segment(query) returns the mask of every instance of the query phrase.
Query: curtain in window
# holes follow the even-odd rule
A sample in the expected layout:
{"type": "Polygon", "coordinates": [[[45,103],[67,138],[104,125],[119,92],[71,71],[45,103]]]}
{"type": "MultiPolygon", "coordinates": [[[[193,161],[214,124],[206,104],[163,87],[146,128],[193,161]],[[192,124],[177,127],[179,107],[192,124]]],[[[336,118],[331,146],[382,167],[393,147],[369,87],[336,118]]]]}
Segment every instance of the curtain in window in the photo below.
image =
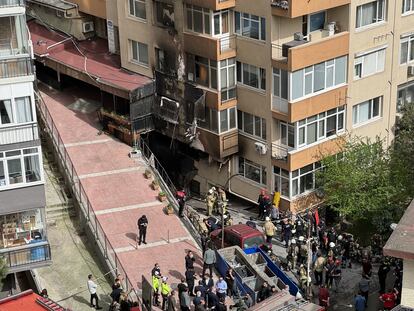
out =
{"type": "Polygon", "coordinates": [[[33,120],[30,98],[28,97],[21,97],[19,98],[15,98],[16,119],[16,123],[21,123],[32,122],[33,120]]]}
{"type": "Polygon", "coordinates": [[[5,173],[3,161],[0,161],[0,186],[5,186],[6,184],[5,173]]]}
{"type": "Polygon", "coordinates": [[[10,184],[21,183],[23,182],[22,171],[20,157],[19,159],[15,159],[7,160],[8,169],[9,175],[9,182],[10,184]]]}
{"type": "Polygon", "coordinates": [[[301,70],[299,70],[292,73],[292,88],[291,86],[292,94],[292,98],[293,100],[299,98],[303,96],[303,69],[301,70]]]}
{"type": "Polygon", "coordinates": [[[360,27],[368,25],[376,21],[376,1],[362,5],[358,7],[357,18],[357,27],[360,27]]]}
{"type": "Polygon", "coordinates": [[[377,57],[377,53],[372,53],[365,56],[364,55],[363,71],[363,75],[366,76],[372,74],[376,72],[376,65],[377,57]]]}
{"type": "Polygon", "coordinates": [[[358,123],[361,123],[366,121],[369,120],[369,114],[370,116],[369,109],[370,111],[369,106],[370,106],[369,102],[365,102],[365,103],[359,105],[359,114],[358,123]]]}
{"type": "Polygon", "coordinates": [[[25,173],[26,178],[26,182],[32,182],[39,181],[40,179],[40,169],[39,156],[37,155],[31,155],[33,156],[28,156],[24,157],[25,173]]]}
{"type": "Polygon", "coordinates": [[[9,100],[0,100],[0,112],[1,124],[8,124],[13,122],[13,118],[11,101],[9,100]]]}

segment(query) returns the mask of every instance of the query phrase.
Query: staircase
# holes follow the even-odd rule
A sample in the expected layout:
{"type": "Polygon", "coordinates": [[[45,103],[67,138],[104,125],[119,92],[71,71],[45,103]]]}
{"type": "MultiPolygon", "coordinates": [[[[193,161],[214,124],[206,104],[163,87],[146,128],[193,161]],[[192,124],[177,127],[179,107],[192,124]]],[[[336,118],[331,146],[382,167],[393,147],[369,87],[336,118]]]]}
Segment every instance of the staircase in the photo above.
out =
{"type": "Polygon", "coordinates": [[[71,311],[68,309],[64,308],[52,300],[48,299],[49,298],[38,297],[35,302],[42,306],[45,310],[52,311],[71,311]]]}

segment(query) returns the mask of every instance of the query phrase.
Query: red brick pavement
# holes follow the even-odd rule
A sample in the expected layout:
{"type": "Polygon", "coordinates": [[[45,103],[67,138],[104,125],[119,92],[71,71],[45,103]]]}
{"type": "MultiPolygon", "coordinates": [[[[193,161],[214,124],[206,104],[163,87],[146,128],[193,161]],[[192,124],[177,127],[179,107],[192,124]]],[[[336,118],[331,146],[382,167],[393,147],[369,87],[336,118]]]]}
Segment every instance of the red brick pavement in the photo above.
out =
{"type": "Polygon", "coordinates": [[[84,113],[67,108],[77,99],[86,99],[97,101],[99,97],[92,91],[73,87],[63,92],[48,89],[45,85],[40,85],[41,94],[51,114],[69,154],[83,185],[94,211],[98,212],[98,219],[111,244],[115,249],[126,272],[132,283],[140,285],[143,273],[148,277],[155,262],[160,263],[163,274],[169,276],[171,283],[177,283],[184,273],[184,258],[186,249],[193,249],[199,257],[194,241],[183,226],[178,217],[164,214],[162,204],[156,202],[157,192],[150,188],[150,181],[144,178],[143,174],[145,167],[142,161],[135,161],[127,157],[130,147],[104,134],[98,135],[100,127],[96,112],[84,113]],[[136,248],[137,219],[145,213],[149,220],[149,226],[147,234],[147,245],[136,248]]]}

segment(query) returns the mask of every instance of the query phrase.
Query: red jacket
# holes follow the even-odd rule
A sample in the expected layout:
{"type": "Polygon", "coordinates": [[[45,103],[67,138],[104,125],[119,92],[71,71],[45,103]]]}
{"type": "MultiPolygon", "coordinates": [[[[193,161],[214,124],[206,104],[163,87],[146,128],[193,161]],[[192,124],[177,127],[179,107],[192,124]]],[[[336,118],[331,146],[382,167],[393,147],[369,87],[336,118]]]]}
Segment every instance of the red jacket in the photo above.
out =
{"type": "Polygon", "coordinates": [[[385,293],[381,295],[380,298],[383,302],[384,308],[387,309],[391,309],[395,307],[395,302],[397,298],[397,295],[394,293],[385,293]]]}

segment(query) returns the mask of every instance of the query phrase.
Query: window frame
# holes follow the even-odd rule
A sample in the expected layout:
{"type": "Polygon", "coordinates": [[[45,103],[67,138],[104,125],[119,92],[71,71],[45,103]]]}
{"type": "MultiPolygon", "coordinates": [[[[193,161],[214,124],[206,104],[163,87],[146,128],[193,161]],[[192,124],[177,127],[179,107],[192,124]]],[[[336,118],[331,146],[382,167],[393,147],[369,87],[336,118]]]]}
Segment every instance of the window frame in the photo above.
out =
{"type": "Polygon", "coordinates": [[[414,0],[402,0],[402,15],[409,15],[414,13],[414,0]],[[407,7],[407,3],[409,4],[407,7]],[[409,7],[408,8],[408,9],[405,8],[409,7]]]}
{"type": "Polygon", "coordinates": [[[379,97],[372,98],[352,106],[352,124],[353,128],[359,127],[369,123],[374,122],[382,118],[383,100],[383,96],[377,96],[379,97]],[[367,120],[363,121],[360,121],[360,112],[361,106],[367,104],[368,102],[368,111],[369,115],[367,120]],[[378,99],[379,101],[378,115],[375,116],[373,115],[374,111],[374,100],[375,100],[378,99]],[[356,117],[356,121],[354,117],[355,110],[356,112],[356,117]]]}
{"type": "Polygon", "coordinates": [[[239,156],[238,159],[238,166],[237,170],[240,176],[241,175],[244,179],[248,179],[251,182],[261,185],[266,185],[267,183],[267,176],[266,167],[249,160],[243,157],[239,156]],[[259,177],[260,181],[259,182],[251,178],[246,176],[246,165],[250,165],[249,166],[259,170],[259,177]],[[241,171],[242,166],[243,167],[243,171],[241,171]]]}
{"type": "Polygon", "coordinates": [[[360,5],[356,7],[356,16],[355,29],[358,30],[371,27],[375,27],[375,25],[381,24],[386,22],[387,20],[387,0],[379,0],[375,0],[360,5]],[[378,21],[364,25],[361,25],[362,19],[363,21],[362,15],[362,11],[360,14],[359,11],[360,9],[361,11],[363,6],[367,6],[375,2],[376,4],[376,8],[375,19],[378,21]],[[379,3],[380,1],[383,3],[382,6],[382,19],[379,19],[379,3]]]}
{"type": "Polygon", "coordinates": [[[237,61],[237,83],[247,87],[252,88],[256,90],[261,92],[265,92],[266,90],[266,69],[253,65],[237,61]],[[249,76],[253,74],[252,73],[254,70],[257,77],[257,87],[252,85],[247,84],[247,81],[244,81],[244,76],[245,68],[249,75],[249,76]]]}
{"type": "Polygon", "coordinates": [[[161,27],[168,27],[175,28],[175,10],[174,3],[169,3],[155,0],[154,3],[154,15],[155,24],[161,27]],[[158,9],[159,9],[159,5],[170,6],[172,7],[173,11],[173,15],[174,17],[171,25],[169,25],[158,19],[159,18],[159,14],[158,9]]]}
{"type": "Polygon", "coordinates": [[[387,47],[383,47],[383,48],[376,49],[375,51],[367,52],[355,57],[354,60],[354,78],[353,76],[354,81],[362,79],[385,71],[386,61],[386,55],[387,47]],[[375,70],[373,73],[365,74],[365,69],[366,65],[364,65],[366,61],[367,57],[375,53],[375,70]],[[379,55],[383,52],[384,53],[383,62],[381,66],[379,62],[380,57],[379,55]],[[382,67],[381,71],[379,69],[382,67]],[[356,74],[359,72],[359,75],[356,74]],[[359,68],[358,70],[355,68],[359,68]]]}
{"type": "Polygon", "coordinates": [[[128,0],[128,15],[133,18],[145,21],[147,20],[146,4],[146,0],[128,0]],[[136,15],[135,8],[135,3],[137,2],[144,5],[144,11],[145,15],[144,17],[138,16],[136,15]],[[133,9],[134,13],[132,15],[131,12],[131,6],[132,2],[134,4],[133,9]]]}
{"type": "Polygon", "coordinates": [[[222,60],[217,62],[218,67],[217,72],[218,78],[217,76],[218,84],[218,91],[220,91],[221,95],[221,102],[225,102],[236,98],[237,78],[237,71],[236,58],[230,58],[228,59],[222,60]],[[227,82],[229,82],[231,74],[231,70],[233,70],[234,77],[233,75],[233,77],[234,85],[230,86],[229,85],[225,88],[222,88],[221,82],[222,82],[221,76],[221,72],[222,70],[226,70],[226,78],[227,82]],[[224,91],[227,95],[225,99],[224,101],[223,99],[223,93],[224,91]],[[230,60],[234,60],[234,62],[230,64],[230,60]],[[234,94],[234,96],[231,96],[231,95],[232,90],[234,94]],[[224,66],[221,65],[224,63],[224,66]]]}
{"type": "Polygon", "coordinates": [[[237,111],[236,107],[232,107],[227,109],[220,110],[216,110],[206,107],[206,111],[205,115],[207,120],[199,120],[199,127],[205,130],[213,133],[219,135],[232,131],[238,128],[237,111]],[[222,122],[221,113],[226,110],[227,126],[227,130],[223,131],[222,128],[222,122]],[[212,128],[216,121],[217,129],[212,128]],[[232,123],[231,120],[234,120],[234,127],[231,127],[232,123]],[[232,116],[233,113],[233,118],[232,116]]]}
{"type": "Polygon", "coordinates": [[[308,97],[314,96],[328,91],[341,86],[347,84],[348,74],[348,56],[343,56],[332,59],[297,70],[293,72],[289,72],[288,79],[288,101],[298,101],[308,97]],[[314,87],[315,85],[314,81],[315,79],[315,67],[321,64],[324,63],[324,88],[319,90],[315,91],[314,87]],[[333,67],[333,85],[327,85],[327,81],[328,71],[332,69],[333,67]],[[300,88],[295,88],[293,82],[301,84],[301,96],[294,98],[294,90],[300,90],[300,88]],[[345,74],[344,81],[337,81],[338,76],[337,71],[339,72],[339,69],[343,69],[345,74]],[[310,77],[311,88],[311,92],[306,93],[307,82],[306,77],[310,77]],[[342,58],[345,59],[344,68],[340,68],[342,58]],[[295,79],[297,75],[300,78],[295,79]],[[333,64],[327,64],[332,62],[333,60],[333,64]]]}
{"type": "Polygon", "coordinates": [[[234,33],[239,36],[247,38],[264,42],[266,41],[266,18],[252,14],[238,11],[234,11],[234,33]],[[258,36],[258,38],[255,38],[243,32],[243,28],[244,22],[246,22],[250,25],[249,27],[251,28],[251,24],[257,22],[258,36]],[[254,18],[257,17],[257,19],[254,18]],[[239,27],[236,26],[239,25],[239,27]]]}
{"type": "Polygon", "coordinates": [[[207,35],[212,36],[213,32],[213,11],[209,9],[190,4],[186,4],[185,7],[185,29],[192,32],[207,35]],[[194,25],[195,25],[194,20],[194,12],[196,12],[202,16],[201,26],[202,28],[202,32],[196,31],[194,25]],[[191,14],[191,25],[188,24],[189,18],[189,14],[191,14]],[[209,22],[207,26],[206,22],[206,18],[209,22]],[[206,32],[206,29],[208,29],[208,32],[206,32]]]}
{"type": "Polygon", "coordinates": [[[409,82],[398,86],[397,91],[397,112],[400,112],[403,105],[408,104],[414,103],[414,81],[409,82]],[[408,91],[410,91],[411,99],[411,101],[408,101],[407,98],[408,91]]]}
{"type": "Polygon", "coordinates": [[[407,36],[405,36],[400,38],[400,49],[399,62],[401,66],[406,65],[408,65],[414,63],[414,34],[407,36]],[[403,49],[402,45],[405,43],[407,43],[406,59],[403,63],[402,59],[402,55],[403,49]]]}
{"type": "Polygon", "coordinates": [[[132,39],[129,39],[130,45],[130,54],[131,52],[130,62],[146,67],[149,67],[149,53],[148,44],[142,42],[136,41],[132,39]],[[139,46],[140,44],[146,47],[147,53],[147,63],[143,62],[139,59],[140,57],[139,46]],[[136,46],[137,55],[138,59],[135,59],[133,53],[134,55],[134,43],[136,46]]]}
{"type": "Polygon", "coordinates": [[[243,111],[241,110],[237,110],[238,124],[238,128],[241,134],[252,138],[261,140],[262,141],[266,141],[267,137],[266,119],[254,115],[243,111]],[[247,115],[252,116],[252,134],[245,131],[245,116],[247,115]],[[259,120],[260,126],[260,133],[256,133],[256,120],[259,120]]]}
{"type": "Polygon", "coordinates": [[[6,123],[2,124],[1,117],[0,115],[0,128],[3,128],[17,126],[22,126],[30,124],[37,122],[35,110],[35,108],[33,104],[32,97],[28,95],[22,95],[24,96],[20,96],[9,98],[0,99],[0,101],[9,101],[11,106],[11,111],[12,119],[10,123],[6,123]],[[28,101],[29,106],[30,110],[31,121],[19,122],[17,122],[17,121],[19,117],[17,109],[17,100],[22,98],[28,101]]]}
{"type": "Polygon", "coordinates": [[[16,149],[11,150],[1,151],[0,154],[0,165],[2,165],[4,171],[5,179],[0,180],[0,190],[31,186],[32,185],[38,185],[44,183],[43,165],[41,149],[40,147],[32,147],[28,148],[16,149]],[[39,180],[34,181],[30,182],[27,181],[26,173],[28,170],[25,163],[26,158],[35,157],[37,156],[38,160],[39,176],[39,180]],[[19,160],[20,165],[20,169],[22,180],[22,182],[14,183],[10,183],[9,169],[8,160],[19,160]],[[7,155],[7,153],[15,153],[19,151],[19,154],[11,155],[7,155]]]}

